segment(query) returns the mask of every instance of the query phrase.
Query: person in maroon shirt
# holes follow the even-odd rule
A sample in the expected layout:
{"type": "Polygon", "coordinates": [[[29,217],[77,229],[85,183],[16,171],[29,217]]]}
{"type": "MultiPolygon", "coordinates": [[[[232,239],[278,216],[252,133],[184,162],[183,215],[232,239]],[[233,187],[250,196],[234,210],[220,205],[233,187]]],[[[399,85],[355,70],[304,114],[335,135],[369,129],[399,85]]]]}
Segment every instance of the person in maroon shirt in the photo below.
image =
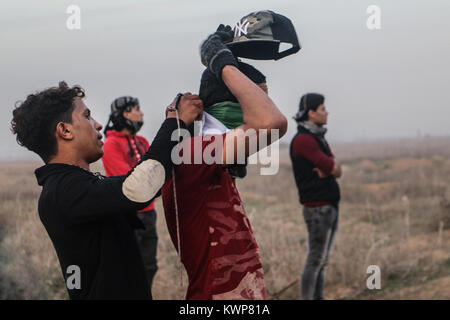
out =
{"type": "Polygon", "coordinates": [[[327,130],[324,126],[327,122],[328,114],[324,104],[324,96],[316,93],[309,93],[302,96],[300,101],[299,110],[294,118],[298,125],[298,131],[292,140],[290,147],[290,154],[296,183],[298,188],[300,201],[303,206],[303,214],[308,230],[308,256],[303,270],[301,282],[301,297],[306,300],[317,299],[323,299],[323,291],[325,280],[325,273],[338,225],[338,205],[340,198],[339,186],[336,181],[342,174],[340,165],[336,160],[324,136],[327,130]]]}
{"type": "MultiPolygon", "coordinates": [[[[143,116],[138,99],[130,96],[123,96],[114,100],[111,105],[111,114],[107,125],[104,132],[106,137],[103,148],[104,152],[102,159],[105,171],[107,177],[122,175],[130,171],[135,165],[141,161],[145,153],[149,148],[149,143],[144,137],[137,134],[143,124],[143,116]]],[[[151,290],[153,279],[158,268],[156,258],[157,250],[156,212],[154,209],[154,200],[148,206],[138,212],[137,216],[143,222],[145,229],[135,229],[136,236],[141,252],[145,266],[150,290],[151,290]]]]}
{"type": "Polygon", "coordinates": [[[201,47],[201,61],[215,75],[218,80],[223,82],[240,104],[243,114],[244,124],[221,135],[214,135],[206,140],[202,135],[183,140],[183,150],[192,150],[191,155],[208,150],[215,142],[219,142],[224,148],[214,156],[222,161],[207,162],[203,158],[199,164],[182,163],[173,167],[175,174],[163,187],[162,196],[167,225],[173,242],[187,271],[189,282],[186,299],[208,300],[213,299],[267,299],[262,266],[259,254],[259,250],[234,181],[227,170],[226,165],[237,163],[237,150],[245,150],[245,157],[257,151],[250,147],[250,141],[258,140],[258,148],[262,148],[262,141],[270,145],[272,129],[279,130],[279,137],[283,136],[288,128],[286,119],[265,92],[239,70],[237,61],[229,49],[222,43],[224,35],[217,32],[208,37],[201,47]],[[266,142],[258,133],[266,128],[269,134],[266,142]]]}

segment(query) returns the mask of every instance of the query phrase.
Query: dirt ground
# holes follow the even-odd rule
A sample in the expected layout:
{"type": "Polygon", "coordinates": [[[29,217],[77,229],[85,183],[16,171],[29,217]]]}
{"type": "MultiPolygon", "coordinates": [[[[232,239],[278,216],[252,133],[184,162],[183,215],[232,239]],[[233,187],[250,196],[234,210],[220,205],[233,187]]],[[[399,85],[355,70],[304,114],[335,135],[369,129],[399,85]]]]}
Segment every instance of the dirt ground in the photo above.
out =
{"type": "MultiPolygon", "coordinates": [[[[332,145],[337,158],[342,160],[344,173],[340,183],[342,193],[339,230],[327,275],[325,294],[326,299],[450,299],[450,156],[450,138],[423,138],[404,141],[332,145]],[[381,289],[367,290],[367,268],[371,265],[379,266],[381,273],[381,289]]],[[[58,262],[52,245],[37,215],[37,201],[40,191],[33,173],[39,162],[0,163],[0,299],[67,299],[58,262]]],[[[272,176],[261,176],[257,166],[249,166],[247,178],[238,181],[238,187],[260,248],[268,293],[271,299],[298,299],[300,290],[298,282],[307,251],[307,235],[286,146],[280,152],[280,165],[278,173],[272,176]]],[[[154,281],[153,293],[154,299],[184,299],[187,279],[168,235],[160,199],[157,199],[159,241],[158,250],[159,270],[154,281]]],[[[90,168],[94,171],[102,171],[101,164],[97,163],[90,168]]]]}

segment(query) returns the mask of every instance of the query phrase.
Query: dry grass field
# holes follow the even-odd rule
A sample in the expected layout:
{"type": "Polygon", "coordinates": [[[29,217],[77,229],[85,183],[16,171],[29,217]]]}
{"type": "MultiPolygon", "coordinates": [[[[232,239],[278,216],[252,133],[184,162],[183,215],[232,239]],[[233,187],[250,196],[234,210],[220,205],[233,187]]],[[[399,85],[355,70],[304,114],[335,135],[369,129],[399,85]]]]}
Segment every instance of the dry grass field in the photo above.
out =
{"type": "MultiPolygon", "coordinates": [[[[425,138],[379,142],[331,144],[337,157],[343,164],[344,175],[340,182],[342,193],[339,231],[328,272],[325,295],[326,299],[450,299],[450,138],[425,138]],[[381,290],[368,290],[366,286],[368,265],[379,265],[381,272],[381,290]]],[[[55,252],[37,215],[37,200],[40,190],[36,183],[33,171],[40,163],[0,163],[0,299],[63,299],[67,298],[55,252]]],[[[268,292],[272,299],[299,299],[298,281],[307,251],[307,236],[286,147],[282,147],[279,173],[274,176],[260,176],[257,166],[250,166],[248,176],[237,183],[260,248],[268,292]]],[[[183,299],[187,280],[168,235],[160,200],[157,201],[159,243],[158,252],[159,270],[154,281],[153,295],[155,299],[183,299]]],[[[102,171],[101,165],[97,163],[92,166],[92,171],[102,171]]]]}

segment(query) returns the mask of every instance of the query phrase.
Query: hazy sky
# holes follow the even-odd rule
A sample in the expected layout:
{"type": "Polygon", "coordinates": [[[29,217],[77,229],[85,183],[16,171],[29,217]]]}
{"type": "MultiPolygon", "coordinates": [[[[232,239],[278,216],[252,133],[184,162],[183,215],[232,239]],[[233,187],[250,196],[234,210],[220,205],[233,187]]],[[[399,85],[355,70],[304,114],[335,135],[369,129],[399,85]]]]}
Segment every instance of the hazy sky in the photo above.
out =
{"type": "Polygon", "coordinates": [[[0,104],[0,117],[3,124],[0,128],[0,159],[28,159],[32,154],[17,145],[10,131],[11,112],[16,101],[25,99],[27,94],[55,85],[62,80],[85,87],[87,95],[86,102],[99,122],[106,123],[111,101],[119,95],[133,95],[139,97],[145,116],[145,124],[141,132],[151,140],[162,121],[165,108],[179,91],[198,92],[200,75],[204,67],[200,64],[199,49],[200,42],[221,23],[234,25],[241,17],[253,11],[269,9],[287,16],[293,21],[303,48],[298,54],[276,61],[259,61],[254,63],[268,78],[269,94],[289,120],[289,131],[282,141],[289,142],[297,127],[291,118],[298,108],[299,97],[306,92],[320,92],[326,96],[326,105],[330,112],[328,137],[331,141],[407,137],[412,137],[418,134],[450,135],[450,18],[450,1],[446,0],[320,0],[245,0],[212,1],[200,0],[111,0],[105,1],[65,0],[10,0],[0,2],[0,104]],[[67,8],[71,3],[81,7],[81,30],[70,31],[66,28],[67,8]],[[367,7],[373,4],[381,7],[381,30],[370,30],[366,27],[367,7]]]}

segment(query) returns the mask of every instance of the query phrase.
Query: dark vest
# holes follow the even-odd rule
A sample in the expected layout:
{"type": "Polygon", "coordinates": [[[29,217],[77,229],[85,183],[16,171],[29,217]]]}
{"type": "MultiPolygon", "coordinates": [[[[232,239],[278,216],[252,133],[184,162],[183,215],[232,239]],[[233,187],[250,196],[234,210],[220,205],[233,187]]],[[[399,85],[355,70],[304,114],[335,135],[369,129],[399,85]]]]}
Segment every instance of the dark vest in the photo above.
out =
{"type": "Polygon", "coordinates": [[[325,139],[321,139],[306,129],[299,125],[298,131],[292,140],[290,146],[290,154],[295,180],[298,188],[300,203],[315,202],[330,202],[337,205],[340,199],[340,191],[338,183],[336,181],[335,177],[331,176],[324,178],[319,178],[318,174],[312,170],[316,167],[311,162],[304,158],[293,153],[293,143],[301,134],[308,134],[314,137],[318,144],[320,149],[328,156],[331,156],[331,151],[325,139]]]}

